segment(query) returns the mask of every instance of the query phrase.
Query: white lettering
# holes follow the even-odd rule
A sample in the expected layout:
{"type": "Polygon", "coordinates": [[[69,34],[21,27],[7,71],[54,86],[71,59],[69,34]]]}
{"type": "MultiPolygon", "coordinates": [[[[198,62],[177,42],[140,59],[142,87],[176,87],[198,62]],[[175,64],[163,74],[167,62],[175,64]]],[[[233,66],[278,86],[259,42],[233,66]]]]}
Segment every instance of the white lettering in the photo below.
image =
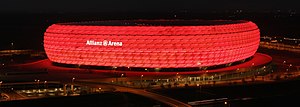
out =
{"type": "Polygon", "coordinates": [[[122,46],[122,42],[116,42],[105,40],[101,41],[87,40],[86,45],[92,45],[105,46],[122,46]]]}

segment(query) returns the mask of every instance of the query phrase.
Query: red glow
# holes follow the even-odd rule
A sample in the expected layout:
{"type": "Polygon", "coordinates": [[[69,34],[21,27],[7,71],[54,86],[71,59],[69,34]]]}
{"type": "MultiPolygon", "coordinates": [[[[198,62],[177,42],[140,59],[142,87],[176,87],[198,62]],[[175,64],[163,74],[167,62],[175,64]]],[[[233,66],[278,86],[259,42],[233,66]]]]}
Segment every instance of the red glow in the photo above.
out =
{"type": "Polygon", "coordinates": [[[258,27],[253,23],[251,21],[235,24],[204,26],[113,26],[69,25],[55,24],[49,27],[45,33],[44,40],[44,45],[46,53],[49,59],[54,62],[69,64],[91,65],[100,66],[113,66],[136,67],[163,68],[175,68],[194,67],[220,65],[237,61],[247,58],[254,55],[259,45],[260,35],[258,27]],[[87,45],[87,40],[92,40],[98,42],[102,42],[106,40],[116,44],[114,45],[107,46],[101,45],[87,45]]]}

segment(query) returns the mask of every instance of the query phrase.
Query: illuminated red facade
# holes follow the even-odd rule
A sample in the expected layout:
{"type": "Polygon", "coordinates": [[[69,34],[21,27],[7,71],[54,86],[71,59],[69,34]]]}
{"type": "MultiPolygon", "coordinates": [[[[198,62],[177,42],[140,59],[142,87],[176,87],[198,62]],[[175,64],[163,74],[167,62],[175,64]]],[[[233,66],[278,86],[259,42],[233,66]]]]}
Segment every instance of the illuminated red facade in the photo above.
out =
{"type": "Polygon", "coordinates": [[[229,21],[225,20],[217,21],[200,21],[194,20],[190,21],[170,20],[158,20],[154,21],[144,20],[136,20],[134,21],[110,21],[61,23],[51,25],[46,31],[44,37],[44,47],[47,55],[50,60],[57,63],[68,64],[100,66],[132,67],[153,68],[175,68],[198,67],[226,64],[242,60],[250,57],[254,55],[258,48],[260,39],[260,33],[258,28],[254,22],[241,20],[237,21],[229,21]]]}

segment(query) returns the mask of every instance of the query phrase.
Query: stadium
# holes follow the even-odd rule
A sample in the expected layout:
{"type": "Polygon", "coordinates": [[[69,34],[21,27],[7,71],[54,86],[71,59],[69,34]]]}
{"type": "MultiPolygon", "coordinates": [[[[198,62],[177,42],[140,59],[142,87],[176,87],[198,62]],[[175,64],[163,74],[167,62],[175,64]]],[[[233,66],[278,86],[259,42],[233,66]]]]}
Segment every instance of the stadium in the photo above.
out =
{"type": "Polygon", "coordinates": [[[178,74],[179,71],[182,74],[198,74],[211,72],[216,73],[220,73],[239,70],[246,69],[254,69],[266,68],[266,65],[270,63],[272,59],[270,56],[256,52],[259,46],[260,38],[260,32],[258,27],[254,22],[243,20],[108,20],[106,21],[72,22],[66,23],[59,23],[49,26],[44,34],[44,49],[50,61],[55,65],[69,67],[80,67],[119,71],[130,73],[140,73],[157,74],[161,75],[166,74],[178,74]]]}

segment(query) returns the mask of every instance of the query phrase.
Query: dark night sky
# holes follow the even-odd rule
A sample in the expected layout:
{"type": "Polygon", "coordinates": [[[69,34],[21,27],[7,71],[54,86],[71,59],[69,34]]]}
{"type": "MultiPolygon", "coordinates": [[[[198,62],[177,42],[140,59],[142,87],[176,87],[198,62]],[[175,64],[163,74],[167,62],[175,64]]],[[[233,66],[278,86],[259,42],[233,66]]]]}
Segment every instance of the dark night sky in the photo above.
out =
{"type": "Polygon", "coordinates": [[[87,20],[118,19],[150,18],[173,18],[174,13],[179,16],[175,18],[191,18],[224,19],[228,18],[245,19],[255,21],[261,29],[262,34],[273,35],[291,35],[300,34],[298,27],[299,23],[297,15],[299,14],[300,8],[296,0],[80,0],[82,1],[74,0],[2,0],[0,3],[0,34],[6,38],[0,40],[0,49],[5,49],[9,47],[11,42],[14,42],[16,49],[19,45],[20,48],[30,48],[38,46],[37,48],[43,48],[41,44],[43,40],[43,34],[48,26],[54,23],[62,22],[87,20]],[[246,13],[246,11],[251,11],[254,13],[246,14],[238,14],[241,16],[231,17],[233,12],[238,9],[246,13]],[[278,18],[278,10],[283,12],[298,13],[291,18],[288,13],[280,17],[280,22],[278,18]],[[212,14],[199,14],[196,12],[203,12],[214,13],[212,14]],[[268,12],[272,14],[261,14],[255,12],[268,12]],[[221,12],[216,14],[212,11],[221,12]],[[92,13],[90,14],[79,14],[81,13],[92,13]],[[226,14],[227,10],[229,10],[229,14],[226,14]],[[149,14],[148,12],[154,12],[149,14]]]}
{"type": "Polygon", "coordinates": [[[5,1],[1,1],[0,6],[0,12],[149,12],[149,11],[153,12],[178,11],[182,10],[193,11],[201,11],[216,10],[233,9],[258,10],[299,10],[300,6],[298,4],[296,0],[105,0],[107,1],[101,0],[83,0],[79,1],[73,0],[39,0],[7,0],[5,1]]]}

